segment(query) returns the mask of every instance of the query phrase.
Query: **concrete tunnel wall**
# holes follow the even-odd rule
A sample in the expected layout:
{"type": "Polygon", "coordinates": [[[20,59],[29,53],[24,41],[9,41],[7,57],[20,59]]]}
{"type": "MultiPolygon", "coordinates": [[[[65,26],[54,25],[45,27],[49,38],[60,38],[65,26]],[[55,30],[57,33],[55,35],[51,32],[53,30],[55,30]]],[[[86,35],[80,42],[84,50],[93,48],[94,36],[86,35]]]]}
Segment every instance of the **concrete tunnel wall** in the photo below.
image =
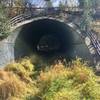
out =
{"type": "MultiPolygon", "coordinates": [[[[49,59],[49,58],[62,56],[67,58],[69,59],[73,59],[77,56],[86,60],[93,62],[93,58],[91,56],[87,47],[79,34],[74,30],[66,24],[63,22],[58,21],[53,19],[43,18],[45,19],[39,19],[35,21],[34,20],[31,22],[27,24],[21,26],[15,29],[10,36],[6,39],[0,42],[0,67],[2,67],[6,65],[6,64],[11,62],[17,59],[22,57],[29,56],[33,55],[34,53],[41,56],[49,59]],[[46,37],[50,36],[54,38],[48,38],[47,37],[46,42],[50,41],[49,46],[50,48],[54,48],[56,49],[52,49],[52,50],[47,48],[43,51],[41,50],[37,50],[38,45],[41,44],[41,40],[45,37],[46,37]],[[56,48],[54,47],[58,47],[56,48]]],[[[47,44],[48,46],[48,43],[47,44]]]]}
{"type": "MultiPolygon", "coordinates": [[[[39,19],[41,20],[34,21],[25,25],[22,26],[21,29],[18,34],[19,34],[16,39],[15,41],[14,50],[14,55],[15,59],[18,59],[19,57],[30,56],[34,53],[35,53],[41,56],[48,58],[56,56],[61,56],[65,57],[69,59],[74,59],[77,57],[75,56],[82,58],[86,60],[91,60],[92,62],[92,58],[87,47],[81,37],[77,32],[67,25],[65,23],[50,19],[39,19]],[[37,50],[37,46],[40,44],[43,44],[40,42],[41,38],[50,36],[54,38],[55,39],[49,38],[48,38],[46,42],[51,41],[51,42],[50,48],[56,48],[54,47],[58,45],[58,48],[53,50],[49,50],[46,47],[47,51],[45,50],[37,50]],[[57,39],[57,44],[56,42],[54,46],[54,43],[57,39]],[[52,46],[53,44],[53,47],[52,46]]],[[[48,43],[47,44],[48,46],[48,43]]]]}

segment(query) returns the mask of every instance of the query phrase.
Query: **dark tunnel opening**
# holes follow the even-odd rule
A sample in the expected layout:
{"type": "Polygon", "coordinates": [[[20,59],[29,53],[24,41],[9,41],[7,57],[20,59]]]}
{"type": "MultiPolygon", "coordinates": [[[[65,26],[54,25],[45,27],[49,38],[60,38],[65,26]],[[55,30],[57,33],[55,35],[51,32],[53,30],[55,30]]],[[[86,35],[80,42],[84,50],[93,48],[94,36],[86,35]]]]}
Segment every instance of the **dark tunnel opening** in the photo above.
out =
{"type": "Polygon", "coordinates": [[[87,48],[84,43],[79,34],[78,34],[71,28],[67,25],[62,22],[57,21],[50,19],[42,19],[40,20],[34,21],[21,27],[21,31],[20,31],[18,36],[15,42],[14,52],[15,58],[16,59],[23,57],[32,55],[32,53],[35,53],[46,58],[48,58],[56,56],[58,57],[61,56],[65,57],[69,59],[76,58],[76,56],[78,56],[82,58],[90,59],[91,57],[87,48]]]}

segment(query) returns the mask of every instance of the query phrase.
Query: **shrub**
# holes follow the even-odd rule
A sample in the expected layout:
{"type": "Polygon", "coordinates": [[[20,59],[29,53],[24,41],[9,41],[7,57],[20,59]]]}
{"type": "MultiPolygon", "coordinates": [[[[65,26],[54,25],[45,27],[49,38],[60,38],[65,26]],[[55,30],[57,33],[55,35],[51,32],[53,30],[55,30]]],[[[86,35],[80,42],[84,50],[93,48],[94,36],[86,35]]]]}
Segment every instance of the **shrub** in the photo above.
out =
{"type": "Polygon", "coordinates": [[[6,37],[7,37],[10,32],[10,25],[7,24],[8,19],[6,14],[5,13],[4,8],[0,3],[0,39],[2,39],[6,37]]]}
{"type": "MultiPolygon", "coordinates": [[[[23,59],[22,59],[19,61],[15,62],[11,64],[8,64],[4,69],[5,71],[9,73],[10,72],[12,72],[16,77],[17,78],[23,83],[23,84],[22,88],[24,85],[24,91],[21,92],[23,93],[18,95],[21,96],[19,99],[20,100],[20,99],[25,100],[25,99],[28,100],[25,98],[31,97],[29,96],[34,96],[38,91],[38,89],[36,85],[37,84],[36,81],[31,79],[31,75],[33,75],[35,71],[34,70],[34,65],[32,64],[30,59],[26,58],[23,59]]],[[[15,100],[19,100],[15,98],[17,97],[13,95],[7,100],[13,100],[13,97],[15,100]]]]}
{"type": "Polygon", "coordinates": [[[56,64],[52,65],[49,67],[47,67],[39,72],[37,73],[39,73],[36,77],[36,79],[29,76],[34,75],[35,70],[34,69],[35,66],[32,64],[30,59],[25,58],[17,62],[7,65],[4,69],[4,71],[0,71],[0,79],[2,79],[1,83],[0,84],[0,96],[1,96],[0,100],[41,100],[100,100],[100,85],[97,81],[98,77],[96,76],[91,68],[89,68],[87,64],[82,62],[80,59],[78,59],[74,61],[70,64],[67,64],[67,66],[65,66],[60,62],[59,62],[56,64]],[[20,90],[20,82],[23,90],[23,85],[24,87],[24,91],[20,90]],[[9,74],[13,72],[14,76],[11,74],[9,74]],[[28,82],[26,81],[27,79],[28,81],[28,82]],[[12,92],[15,91],[14,93],[12,92]],[[12,79],[11,77],[12,75],[12,79]],[[13,80],[15,81],[12,81],[13,80]]]}
{"type": "Polygon", "coordinates": [[[86,63],[82,63],[80,59],[76,59],[78,60],[72,62],[72,64],[65,67],[62,63],[59,63],[55,65],[52,65],[50,68],[46,69],[45,70],[40,72],[40,75],[38,79],[40,89],[39,96],[41,99],[42,100],[98,100],[100,92],[98,93],[97,93],[99,90],[98,85],[100,88],[100,86],[96,81],[97,77],[94,74],[93,70],[90,70],[92,69],[88,67],[86,63]],[[95,83],[91,83],[92,80],[95,83]]]}
{"type": "MultiPolygon", "coordinates": [[[[57,92],[54,97],[53,99],[56,100],[80,100],[80,95],[79,91],[78,91],[74,89],[70,90],[71,91],[67,90],[65,89],[67,88],[63,89],[57,92]]],[[[52,100],[51,98],[50,100],[52,100]]],[[[47,100],[48,100],[48,99],[47,98],[47,100]]]]}
{"type": "Polygon", "coordinates": [[[21,61],[10,64],[9,64],[3,69],[6,71],[10,71],[17,75],[23,80],[27,82],[31,81],[30,75],[31,76],[33,73],[34,75],[34,66],[31,62],[30,59],[22,59],[21,61]]]}
{"type": "Polygon", "coordinates": [[[93,80],[88,80],[88,82],[86,82],[86,83],[83,87],[81,91],[81,93],[82,99],[89,100],[100,100],[100,84],[97,83],[93,80]]]}
{"type": "MultiPolygon", "coordinates": [[[[75,100],[75,98],[72,97],[74,96],[70,94],[77,94],[76,93],[75,91],[75,93],[72,91],[74,91],[73,87],[74,88],[72,85],[73,80],[72,82],[72,80],[68,80],[65,78],[61,78],[63,77],[59,78],[58,78],[52,81],[50,85],[46,88],[42,95],[43,95],[42,99],[45,100],[54,100],[52,99],[57,100],[65,100],[63,99],[68,100],[66,99],[68,98],[72,98],[74,99],[68,99],[69,100],[75,100]],[[70,95],[70,97],[67,96],[70,95]],[[70,92],[69,94],[67,93],[70,92]]],[[[78,95],[79,93],[77,91],[78,95]]],[[[77,95],[76,95],[76,96],[80,97],[77,95]]]]}

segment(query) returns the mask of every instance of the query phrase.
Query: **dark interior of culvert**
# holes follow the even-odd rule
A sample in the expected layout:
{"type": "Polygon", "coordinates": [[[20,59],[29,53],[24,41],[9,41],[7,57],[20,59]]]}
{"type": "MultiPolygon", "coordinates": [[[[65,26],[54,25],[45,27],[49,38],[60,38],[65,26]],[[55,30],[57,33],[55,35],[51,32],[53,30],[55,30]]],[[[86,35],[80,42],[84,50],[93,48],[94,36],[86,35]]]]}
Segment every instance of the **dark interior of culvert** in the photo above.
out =
{"type": "Polygon", "coordinates": [[[87,59],[85,60],[91,59],[91,56],[85,44],[80,35],[78,34],[71,28],[67,25],[65,23],[50,19],[42,19],[40,20],[34,21],[25,25],[22,26],[18,36],[16,39],[15,44],[14,51],[15,59],[18,59],[19,57],[30,56],[34,53],[35,53],[46,58],[54,57],[54,56],[58,57],[63,56],[61,57],[65,57],[69,59],[76,58],[76,56],[79,56],[80,58],[87,59]]]}

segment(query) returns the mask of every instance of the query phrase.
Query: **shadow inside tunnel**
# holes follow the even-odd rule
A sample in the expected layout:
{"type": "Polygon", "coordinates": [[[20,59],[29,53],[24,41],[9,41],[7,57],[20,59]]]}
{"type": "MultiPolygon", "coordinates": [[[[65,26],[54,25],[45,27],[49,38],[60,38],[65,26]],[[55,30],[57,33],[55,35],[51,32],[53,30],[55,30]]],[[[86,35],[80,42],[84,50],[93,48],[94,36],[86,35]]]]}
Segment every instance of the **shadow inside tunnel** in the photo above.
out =
{"type": "Polygon", "coordinates": [[[22,26],[18,36],[17,37],[15,42],[14,51],[15,59],[18,59],[27,56],[31,56],[33,54],[37,54],[41,56],[49,59],[49,58],[62,56],[62,57],[70,59],[74,59],[77,57],[75,56],[82,58],[86,60],[88,60],[92,59],[92,58],[87,47],[79,34],[76,32],[70,27],[66,24],[65,23],[50,19],[42,19],[40,20],[34,21],[25,25],[22,26]]]}

